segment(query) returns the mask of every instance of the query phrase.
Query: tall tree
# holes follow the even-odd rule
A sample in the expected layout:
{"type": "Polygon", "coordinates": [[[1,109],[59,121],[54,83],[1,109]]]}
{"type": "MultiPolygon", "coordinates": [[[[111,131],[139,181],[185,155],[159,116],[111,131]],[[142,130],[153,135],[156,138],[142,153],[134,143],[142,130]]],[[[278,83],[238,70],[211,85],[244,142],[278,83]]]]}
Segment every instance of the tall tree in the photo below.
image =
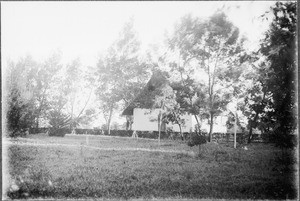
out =
{"type": "Polygon", "coordinates": [[[12,62],[8,63],[5,75],[6,75],[4,85],[6,90],[4,92],[4,97],[6,105],[5,109],[7,124],[7,128],[10,136],[14,137],[20,135],[24,129],[32,127],[34,123],[35,116],[34,112],[36,108],[34,104],[34,84],[33,80],[32,73],[38,64],[29,56],[21,59],[16,63],[12,62]]]}
{"type": "Polygon", "coordinates": [[[64,85],[68,87],[69,92],[68,97],[68,101],[67,105],[69,114],[71,119],[70,129],[72,129],[79,125],[84,118],[80,118],[87,113],[85,112],[92,95],[94,88],[94,82],[93,77],[89,74],[94,72],[88,72],[84,73],[82,70],[83,67],[78,57],[67,65],[66,68],[64,80],[64,85]]]}
{"type": "Polygon", "coordinates": [[[278,145],[282,147],[291,147],[292,143],[290,140],[290,135],[295,131],[296,125],[296,105],[295,98],[296,72],[296,21],[297,17],[296,10],[296,2],[276,2],[276,3],[272,10],[274,17],[269,29],[266,33],[261,45],[261,53],[267,57],[269,71],[266,89],[271,93],[273,109],[272,115],[277,124],[274,130],[277,140],[278,145]]]}
{"type": "Polygon", "coordinates": [[[77,92],[79,91],[80,83],[80,77],[79,75],[81,74],[80,69],[80,64],[81,66],[79,59],[77,59],[75,60],[66,66],[65,84],[69,86],[70,93],[69,96],[70,111],[71,125],[71,129],[75,126],[74,115],[74,104],[75,106],[77,92]]]}
{"type": "Polygon", "coordinates": [[[263,119],[266,115],[266,111],[270,109],[270,93],[266,89],[266,85],[268,74],[268,69],[265,64],[263,55],[259,54],[253,53],[252,65],[251,71],[246,73],[245,77],[248,81],[248,85],[244,89],[244,103],[241,108],[244,114],[248,120],[248,127],[249,131],[247,143],[251,143],[252,138],[253,134],[253,129],[257,128],[261,128],[261,124],[263,119]]]}
{"type": "Polygon", "coordinates": [[[187,113],[193,115],[196,120],[197,124],[197,127],[196,132],[200,132],[197,134],[200,134],[202,122],[202,119],[207,118],[207,114],[205,106],[205,102],[207,101],[207,97],[202,87],[204,85],[195,82],[195,81],[188,76],[186,77],[188,78],[184,78],[181,75],[179,81],[173,81],[171,85],[175,92],[176,96],[176,101],[178,105],[178,110],[175,110],[176,113],[181,114],[187,113]]]}
{"type": "MultiPolygon", "coordinates": [[[[173,116],[174,112],[176,112],[175,110],[176,106],[176,102],[175,95],[173,89],[167,84],[163,84],[165,85],[162,85],[155,95],[154,106],[153,104],[153,109],[158,109],[158,118],[157,116],[158,124],[158,130],[159,134],[158,139],[160,144],[161,133],[162,125],[164,123],[166,123],[176,116],[173,116]],[[173,117],[171,118],[170,119],[170,114],[173,117]]],[[[178,124],[181,125],[179,122],[180,120],[178,118],[174,121],[176,122],[176,120],[178,124]]]]}
{"type": "Polygon", "coordinates": [[[233,92],[226,91],[227,85],[225,77],[223,75],[225,70],[229,71],[232,66],[240,65],[243,60],[238,58],[240,57],[243,51],[243,40],[240,40],[238,28],[228,21],[226,15],[222,12],[217,12],[207,20],[203,21],[197,18],[193,18],[191,15],[185,16],[175,28],[174,34],[170,41],[170,49],[179,51],[179,57],[182,62],[177,67],[179,70],[184,69],[188,66],[195,66],[199,73],[203,75],[200,83],[204,83],[204,87],[207,96],[206,109],[209,116],[210,127],[209,136],[210,142],[212,139],[214,121],[214,117],[224,109],[229,100],[228,99],[229,94],[233,92]]]}
{"type": "Polygon", "coordinates": [[[107,55],[99,59],[97,66],[97,75],[99,84],[96,92],[99,100],[102,106],[104,116],[107,121],[108,132],[110,133],[110,125],[113,112],[117,109],[119,104],[125,106],[129,104],[144,85],[148,77],[147,66],[139,60],[140,44],[137,38],[137,34],[133,28],[133,19],[131,21],[125,24],[117,39],[108,50],[107,55]]]}
{"type": "MultiPolygon", "coordinates": [[[[47,113],[46,115],[48,119],[53,127],[57,125],[56,122],[61,122],[59,121],[63,119],[67,120],[68,124],[66,125],[70,126],[71,119],[68,110],[67,106],[70,100],[69,99],[70,94],[72,94],[72,83],[69,79],[69,76],[66,76],[65,70],[66,70],[63,65],[59,65],[60,68],[56,70],[58,71],[53,79],[53,82],[51,83],[51,87],[49,90],[47,98],[48,98],[48,104],[47,113]]],[[[65,128],[65,124],[61,124],[64,126],[65,128]]]]}
{"type": "Polygon", "coordinates": [[[50,92],[53,85],[54,85],[57,74],[61,69],[62,68],[62,64],[60,63],[61,57],[60,53],[56,53],[52,55],[41,64],[35,69],[33,77],[35,81],[35,87],[34,92],[36,108],[35,112],[36,118],[36,126],[38,129],[39,125],[39,121],[42,116],[45,116],[46,113],[49,108],[49,99],[50,95],[49,92],[50,92]]]}

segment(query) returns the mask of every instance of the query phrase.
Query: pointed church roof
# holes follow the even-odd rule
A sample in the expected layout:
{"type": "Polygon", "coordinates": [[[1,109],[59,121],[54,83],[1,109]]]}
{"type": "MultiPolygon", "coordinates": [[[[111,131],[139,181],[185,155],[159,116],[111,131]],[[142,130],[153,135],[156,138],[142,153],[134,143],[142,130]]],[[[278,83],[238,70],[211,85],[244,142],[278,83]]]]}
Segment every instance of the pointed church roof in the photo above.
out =
{"type": "Polygon", "coordinates": [[[161,94],[161,90],[168,82],[165,73],[164,73],[160,71],[155,71],[150,79],[146,85],[143,89],[135,98],[124,110],[121,115],[133,115],[133,109],[136,108],[144,108],[148,109],[152,108],[155,102],[155,98],[160,92],[161,94]]]}

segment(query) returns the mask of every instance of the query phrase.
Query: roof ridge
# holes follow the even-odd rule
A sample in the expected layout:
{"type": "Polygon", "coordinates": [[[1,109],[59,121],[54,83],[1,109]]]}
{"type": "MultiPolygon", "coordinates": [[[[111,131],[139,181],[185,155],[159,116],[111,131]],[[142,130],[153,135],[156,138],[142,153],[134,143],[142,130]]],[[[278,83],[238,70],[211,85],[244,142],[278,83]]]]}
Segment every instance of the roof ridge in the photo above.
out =
{"type": "Polygon", "coordinates": [[[166,77],[162,71],[158,70],[154,71],[153,71],[152,75],[148,82],[146,84],[142,89],[138,95],[129,103],[127,107],[123,110],[122,115],[132,115],[133,113],[133,109],[136,107],[141,107],[143,104],[145,108],[149,108],[153,106],[154,102],[153,97],[154,99],[155,92],[160,89],[163,84],[168,83],[167,77],[166,77]]]}

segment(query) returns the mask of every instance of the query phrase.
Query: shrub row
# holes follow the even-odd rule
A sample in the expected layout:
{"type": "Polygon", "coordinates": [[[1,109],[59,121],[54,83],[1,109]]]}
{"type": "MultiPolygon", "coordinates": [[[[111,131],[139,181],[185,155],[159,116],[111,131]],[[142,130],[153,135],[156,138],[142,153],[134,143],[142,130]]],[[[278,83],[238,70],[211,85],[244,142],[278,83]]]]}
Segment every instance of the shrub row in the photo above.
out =
{"type": "Polygon", "coordinates": [[[55,128],[51,128],[47,131],[49,132],[48,134],[49,136],[53,136],[64,137],[65,135],[66,134],[67,134],[70,129],[61,128],[57,129],[55,128]]]}
{"type": "MultiPolygon", "coordinates": [[[[44,128],[30,128],[30,133],[33,134],[41,133],[45,133],[49,130],[49,136],[65,136],[63,135],[68,134],[72,133],[72,130],[67,128],[60,129],[44,128]]],[[[101,135],[108,135],[108,131],[107,130],[93,129],[75,129],[75,133],[78,134],[82,134],[101,135]]],[[[138,137],[143,138],[157,139],[159,135],[158,131],[136,131],[138,137]]],[[[111,130],[110,132],[110,136],[112,136],[131,137],[134,131],[130,130],[111,130]]],[[[166,132],[162,131],[161,134],[161,139],[166,139],[170,138],[173,139],[177,139],[181,138],[181,137],[179,132],[166,132]]],[[[183,133],[186,140],[188,137],[189,133],[183,133]]]]}
{"type": "MultiPolygon", "coordinates": [[[[49,130],[49,136],[65,136],[63,135],[68,134],[72,133],[72,130],[67,128],[61,129],[51,129],[43,127],[41,128],[30,128],[29,133],[34,134],[41,133],[45,133],[49,130]]],[[[108,135],[108,131],[106,130],[94,129],[82,129],[78,128],[74,130],[76,134],[80,134],[101,135],[108,135]]],[[[159,134],[158,135],[158,131],[136,131],[138,137],[143,138],[157,139],[159,134]]],[[[131,130],[111,130],[110,132],[110,136],[132,137],[133,131],[131,130]]],[[[255,141],[269,142],[273,142],[275,141],[273,135],[268,134],[270,135],[265,134],[260,137],[259,136],[254,134],[252,140],[255,141]]],[[[181,136],[179,132],[166,132],[162,131],[161,134],[161,139],[181,139],[181,136]]],[[[229,133],[214,133],[212,137],[216,140],[223,140],[228,141],[232,140],[233,134],[229,133]]],[[[238,133],[237,136],[237,142],[239,143],[243,143],[247,142],[248,135],[244,133],[238,133]]],[[[184,139],[188,139],[191,135],[188,133],[183,133],[184,135],[184,139]]],[[[201,134],[205,137],[207,141],[209,140],[208,133],[203,133],[201,134]]]]}
{"type": "Polygon", "coordinates": [[[49,128],[43,127],[39,128],[30,128],[29,131],[30,135],[31,134],[46,133],[47,132],[49,128]]]}
{"type": "MultiPolygon", "coordinates": [[[[137,134],[139,138],[144,138],[157,139],[159,135],[159,132],[157,131],[136,131],[136,135],[137,134]]],[[[131,137],[133,133],[133,131],[131,130],[125,131],[127,130],[111,130],[110,133],[111,136],[131,137]]],[[[179,132],[166,132],[162,131],[161,134],[161,139],[177,139],[181,138],[181,137],[179,132]]],[[[104,135],[108,135],[108,131],[106,129],[104,132],[104,135]]],[[[186,139],[189,133],[183,133],[186,139]]]]}
{"type": "MultiPolygon", "coordinates": [[[[88,134],[99,135],[103,132],[99,129],[83,129],[77,128],[79,129],[75,129],[75,133],[78,134],[88,134]]],[[[29,133],[32,134],[45,133],[49,130],[50,132],[51,128],[48,128],[42,127],[40,128],[31,128],[29,129],[29,133]]],[[[63,131],[67,134],[68,134],[72,133],[72,129],[67,128],[63,128],[63,131]]]]}

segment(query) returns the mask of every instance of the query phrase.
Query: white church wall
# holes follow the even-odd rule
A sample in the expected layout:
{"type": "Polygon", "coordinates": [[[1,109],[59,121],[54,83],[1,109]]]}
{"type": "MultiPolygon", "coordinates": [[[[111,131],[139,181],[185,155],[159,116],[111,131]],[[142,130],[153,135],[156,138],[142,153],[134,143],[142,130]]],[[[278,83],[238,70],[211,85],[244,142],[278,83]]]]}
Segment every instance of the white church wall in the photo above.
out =
{"type": "MultiPolygon", "coordinates": [[[[158,109],[151,110],[149,109],[135,108],[133,112],[133,119],[132,130],[147,131],[158,131],[158,125],[157,118],[159,113],[158,109]]],[[[184,115],[181,117],[185,119],[185,123],[182,127],[182,131],[185,132],[189,132],[193,125],[192,119],[192,115],[184,115]]],[[[179,132],[180,130],[178,125],[176,124],[168,123],[170,124],[166,124],[167,128],[172,128],[173,131],[179,132]]]]}
{"type": "Polygon", "coordinates": [[[156,131],[158,130],[158,126],[157,117],[159,113],[159,111],[158,110],[150,111],[149,109],[135,108],[133,111],[133,119],[132,130],[147,131],[156,131]]]}
{"type": "MultiPolygon", "coordinates": [[[[226,123],[227,119],[227,116],[223,115],[221,115],[216,117],[215,116],[213,128],[213,132],[218,133],[226,133],[227,131],[226,123]]],[[[201,123],[201,130],[208,133],[210,129],[210,126],[208,122],[208,119],[203,119],[201,123]]],[[[194,116],[192,116],[192,127],[194,131],[195,125],[197,125],[197,122],[194,116]]]]}

